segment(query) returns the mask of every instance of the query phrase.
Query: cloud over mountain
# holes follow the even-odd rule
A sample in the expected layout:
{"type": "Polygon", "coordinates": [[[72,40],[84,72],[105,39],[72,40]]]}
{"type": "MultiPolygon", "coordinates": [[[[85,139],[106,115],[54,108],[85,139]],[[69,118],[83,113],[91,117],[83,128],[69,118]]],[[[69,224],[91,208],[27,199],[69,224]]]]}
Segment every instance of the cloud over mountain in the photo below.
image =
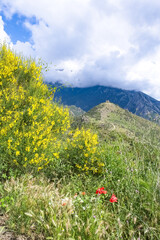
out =
{"type": "MultiPolygon", "coordinates": [[[[103,0],[99,1],[95,0],[48,0],[44,1],[32,0],[25,1],[21,0],[1,0],[0,9],[7,18],[12,19],[13,14],[18,14],[26,17],[24,23],[25,28],[31,32],[31,37],[27,42],[18,41],[14,45],[17,51],[22,51],[26,54],[36,57],[40,57],[49,63],[52,63],[46,77],[50,81],[55,81],[60,80],[80,87],[91,86],[98,84],[106,86],[121,87],[119,88],[140,90],[160,100],[160,33],[160,4],[159,0],[150,1],[146,0],[139,1],[135,0],[130,1],[126,0],[103,0]],[[62,72],[55,69],[64,69],[62,72]],[[36,21],[30,21],[33,17],[36,21]]],[[[0,28],[5,36],[4,28],[0,28]]],[[[1,18],[1,26],[3,22],[1,18]]]]}

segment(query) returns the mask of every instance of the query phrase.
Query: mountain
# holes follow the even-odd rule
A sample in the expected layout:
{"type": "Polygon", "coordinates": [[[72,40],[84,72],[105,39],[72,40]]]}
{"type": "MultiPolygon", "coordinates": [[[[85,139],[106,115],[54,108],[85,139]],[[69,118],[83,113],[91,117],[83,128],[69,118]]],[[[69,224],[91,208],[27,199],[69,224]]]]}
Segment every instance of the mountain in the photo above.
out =
{"type": "Polygon", "coordinates": [[[92,129],[97,130],[103,139],[110,136],[116,136],[116,134],[120,135],[124,139],[125,135],[128,138],[137,140],[139,142],[153,145],[159,147],[160,147],[160,126],[155,123],[154,123],[136,115],[131,113],[127,110],[123,109],[116,105],[107,101],[104,103],[102,103],[95,107],[90,110],[82,116],[76,119],[77,123],[76,124],[80,126],[85,126],[89,125],[92,129]]]}
{"type": "Polygon", "coordinates": [[[144,93],[137,91],[132,91],[115,88],[111,87],[99,86],[96,86],[92,87],[82,88],[60,87],[54,96],[58,99],[61,99],[61,102],[65,105],[69,105],[67,106],[74,105],[80,108],[85,111],[88,111],[95,106],[99,105],[99,104],[107,101],[108,100],[124,109],[126,109],[132,113],[152,121],[154,121],[159,124],[160,124],[160,102],[144,93]]]}

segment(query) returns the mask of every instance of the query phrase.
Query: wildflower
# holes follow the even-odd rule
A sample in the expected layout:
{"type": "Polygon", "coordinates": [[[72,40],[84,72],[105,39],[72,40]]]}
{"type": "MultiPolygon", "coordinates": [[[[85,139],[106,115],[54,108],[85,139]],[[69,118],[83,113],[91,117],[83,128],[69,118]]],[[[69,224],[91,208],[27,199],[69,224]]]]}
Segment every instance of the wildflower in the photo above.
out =
{"type": "Polygon", "coordinates": [[[99,187],[96,191],[96,194],[107,194],[107,191],[104,190],[104,187],[100,188],[99,187]]]}
{"type": "Polygon", "coordinates": [[[24,149],[28,152],[30,151],[30,147],[29,146],[24,149]]]}
{"type": "Polygon", "coordinates": [[[59,156],[59,153],[53,153],[53,154],[58,160],[59,156]]]}
{"type": "Polygon", "coordinates": [[[87,157],[88,157],[88,153],[85,153],[84,156],[87,157]]]}
{"type": "Polygon", "coordinates": [[[16,151],[16,156],[19,156],[20,155],[20,151],[16,151]]]}
{"type": "Polygon", "coordinates": [[[69,198],[67,197],[63,199],[62,200],[62,206],[66,206],[67,204],[71,204],[72,206],[72,203],[71,203],[69,198]]]}
{"type": "Polygon", "coordinates": [[[83,192],[82,191],[82,195],[85,195],[87,193],[83,192]]]}
{"type": "Polygon", "coordinates": [[[109,201],[112,203],[115,202],[117,202],[118,199],[113,193],[112,196],[109,201]]]}

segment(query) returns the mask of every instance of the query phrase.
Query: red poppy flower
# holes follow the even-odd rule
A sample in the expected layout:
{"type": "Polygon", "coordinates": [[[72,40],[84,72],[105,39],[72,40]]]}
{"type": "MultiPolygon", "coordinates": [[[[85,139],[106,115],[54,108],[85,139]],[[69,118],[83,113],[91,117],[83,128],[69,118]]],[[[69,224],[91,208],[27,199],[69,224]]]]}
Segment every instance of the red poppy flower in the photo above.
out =
{"type": "Polygon", "coordinates": [[[106,194],[108,192],[104,190],[104,187],[101,188],[99,188],[96,190],[96,194],[106,194]]]}
{"type": "Polygon", "coordinates": [[[112,203],[115,202],[117,202],[118,199],[113,193],[112,196],[109,201],[112,203]]]}

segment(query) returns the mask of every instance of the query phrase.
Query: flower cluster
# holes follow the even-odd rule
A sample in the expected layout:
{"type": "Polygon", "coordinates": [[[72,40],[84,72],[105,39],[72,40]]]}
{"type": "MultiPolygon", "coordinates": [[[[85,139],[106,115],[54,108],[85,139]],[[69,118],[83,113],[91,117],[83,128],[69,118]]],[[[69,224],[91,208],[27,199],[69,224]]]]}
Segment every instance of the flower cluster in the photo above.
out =
{"type": "Polygon", "coordinates": [[[0,151],[3,155],[2,158],[5,164],[4,165],[8,164],[8,167],[15,166],[21,169],[28,167],[37,169],[38,171],[45,167],[50,162],[59,158],[59,150],[62,142],[59,139],[59,135],[65,133],[70,126],[69,109],[65,109],[52,101],[54,94],[54,90],[49,90],[47,86],[43,82],[41,71],[43,67],[37,66],[35,62],[30,60],[24,61],[20,56],[16,56],[13,52],[4,45],[0,49],[0,113],[1,117],[0,120],[0,151]]]}
{"type": "MultiPolygon", "coordinates": [[[[96,191],[96,194],[100,195],[103,194],[107,194],[107,192],[108,191],[104,190],[104,187],[100,187],[102,188],[98,188],[96,191]]],[[[118,198],[114,195],[116,194],[112,194],[112,195],[109,201],[112,203],[115,202],[117,202],[118,198]]]]}
{"type": "MultiPolygon", "coordinates": [[[[92,204],[89,203],[95,202],[98,203],[99,199],[101,203],[103,202],[98,198],[97,198],[93,196],[90,197],[90,196],[85,193],[87,192],[78,192],[80,193],[75,193],[75,195],[71,198],[70,199],[67,195],[66,197],[62,199],[62,207],[66,207],[67,206],[72,205],[74,210],[78,207],[78,211],[85,211],[90,209],[92,213],[92,204]]],[[[96,189],[96,194],[100,195],[103,194],[107,194],[107,191],[104,190],[104,187],[103,187],[96,189]]],[[[117,202],[118,198],[113,194],[109,201],[112,203],[117,202]]],[[[74,214],[74,211],[71,213],[74,214]]],[[[94,218],[97,216],[93,216],[94,218]]],[[[77,216],[78,218],[78,215],[74,215],[77,216]]]]}
{"type": "Polygon", "coordinates": [[[92,133],[90,130],[85,130],[82,128],[81,130],[77,129],[73,132],[70,132],[66,142],[65,149],[66,158],[67,158],[69,163],[80,172],[84,172],[88,174],[89,172],[96,173],[101,173],[103,172],[104,164],[100,159],[100,155],[98,149],[98,138],[97,134],[92,133]]]}
{"type": "Polygon", "coordinates": [[[101,188],[99,188],[96,190],[96,194],[106,194],[108,192],[104,190],[104,187],[101,188]]]}
{"type": "Polygon", "coordinates": [[[117,202],[118,199],[113,193],[112,196],[109,201],[112,203],[115,202],[117,202]]]}
{"type": "Polygon", "coordinates": [[[32,169],[39,171],[48,165],[53,166],[55,161],[60,158],[65,160],[65,165],[69,163],[72,167],[80,172],[90,173],[102,173],[104,168],[104,163],[100,158],[100,154],[98,148],[98,136],[89,130],[77,129],[68,133],[68,129],[70,128],[70,121],[69,110],[52,101],[53,99],[55,90],[49,89],[43,82],[41,71],[42,67],[37,65],[33,60],[25,60],[21,57],[14,54],[10,49],[3,45],[0,49],[0,112],[1,116],[0,121],[0,151],[2,155],[3,162],[0,163],[7,168],[13,167],[21,170],[32,169]],[[62,135],[68,137],[63,139],[62,135]]]}

